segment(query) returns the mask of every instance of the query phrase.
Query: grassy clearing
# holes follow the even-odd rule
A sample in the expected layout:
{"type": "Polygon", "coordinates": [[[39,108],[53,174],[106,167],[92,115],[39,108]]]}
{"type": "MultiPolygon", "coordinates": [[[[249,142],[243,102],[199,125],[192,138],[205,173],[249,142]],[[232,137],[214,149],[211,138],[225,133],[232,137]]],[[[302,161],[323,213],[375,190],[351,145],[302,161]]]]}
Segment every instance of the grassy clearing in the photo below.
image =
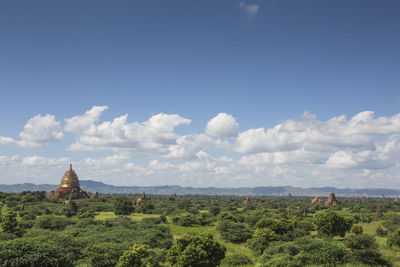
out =
{"type": "MultiPolygon", "coordinates": [[[[158,214],[148,214],[134,213],[130,215],[126,217],[128,217],[135,221],[140,221],[144,219],[145,218],[157,218],[161,216],[158,214]]],[[[95,220],[104,220],[119,217],[113,213],[115,212],[100,212],[96,217],[95,215],[95,220]]]]}
{"type": "Polygon", "coordinates": [[[171,233],[175,239],[180,237],[186,234],[191,233],[210,233],[214,235],[214,237],[217,233],[215,226],[195,226],[187,227],[176,225],[169,223],[165,223],[167,224],[162,224],[170,229],[171,233]]]}

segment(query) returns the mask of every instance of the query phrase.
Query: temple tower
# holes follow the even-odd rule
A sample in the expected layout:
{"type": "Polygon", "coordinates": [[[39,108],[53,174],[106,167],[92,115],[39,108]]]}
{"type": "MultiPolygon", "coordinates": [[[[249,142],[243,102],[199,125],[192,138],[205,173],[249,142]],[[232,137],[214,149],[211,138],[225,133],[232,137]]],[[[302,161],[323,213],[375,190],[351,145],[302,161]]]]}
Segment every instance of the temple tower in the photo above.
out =
{"type": "Polygon", "coordinates": [[[45,197],[50,198],[63,198],[71,194],[75,194],[78,198],[85,198],[89,197],[87,193],[80,188],[79,178],[75,172],[72,168],[72,164],[70,164],[70,168],[65,172],[61,180],[60,186],[57,190],[53,190],[45,197]]]}

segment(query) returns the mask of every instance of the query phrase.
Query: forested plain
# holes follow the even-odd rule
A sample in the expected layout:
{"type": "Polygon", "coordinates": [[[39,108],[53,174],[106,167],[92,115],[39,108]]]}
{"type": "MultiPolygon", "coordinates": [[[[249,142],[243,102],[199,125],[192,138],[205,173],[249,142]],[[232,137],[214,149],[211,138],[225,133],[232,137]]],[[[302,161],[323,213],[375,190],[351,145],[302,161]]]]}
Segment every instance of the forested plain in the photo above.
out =
{"type": "Polygon", "coordinates": [[[83,199],[73,199],[67,204],[64,199],[46,199],[46,192],[0,193],[0,266],[200,266],[204,267],[219,266],[400,266],[400,204],[392,199],[378,198],[342,198],[337,206],[325,206],[324,201],[312,204],[310,197],[252,197],[246,204],[245,197],[219,196],[153,196],[133,206],[137,195],[101,195],[97,198],[83,199]]]}

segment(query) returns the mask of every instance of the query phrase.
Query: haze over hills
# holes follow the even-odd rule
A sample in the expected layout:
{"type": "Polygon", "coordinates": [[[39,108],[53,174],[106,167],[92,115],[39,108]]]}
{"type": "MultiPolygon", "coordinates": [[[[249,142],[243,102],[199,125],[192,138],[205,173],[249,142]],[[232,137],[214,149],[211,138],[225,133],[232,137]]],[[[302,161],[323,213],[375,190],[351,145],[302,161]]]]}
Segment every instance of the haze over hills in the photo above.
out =
{"type": "MultiPolygon", "coordinates": [[[[383,195],[393,197],[399,194],[400,190],[392,189],[376,188],[354,189],[348,188],[322,187],[304,188],[288,186],[268,186],[250,187],[228,188],[206,187],[184,187],[176,185],[152,186],[117,186],[105,184],[101,182],[89,180],[80,180],[81,188],[89,192],[97,192],[107,194],[134,194],[142,192],[157,195],[167,195],[176,193],[178,195],[225,195],[254,196],[258,195],[263,196],[287,196],[289,193],[293,196],[327,196],[330,192],[334,192],[339,196],[350,196],[355,195],[375,197],[383,195]]],[[[37,185],[32,183],[25,183],[9,185],[0,184],[0,192],[16,193],[24,191],[49,191],[58,187],[58,185],[48,184],[41,184],[37,185]]]]}

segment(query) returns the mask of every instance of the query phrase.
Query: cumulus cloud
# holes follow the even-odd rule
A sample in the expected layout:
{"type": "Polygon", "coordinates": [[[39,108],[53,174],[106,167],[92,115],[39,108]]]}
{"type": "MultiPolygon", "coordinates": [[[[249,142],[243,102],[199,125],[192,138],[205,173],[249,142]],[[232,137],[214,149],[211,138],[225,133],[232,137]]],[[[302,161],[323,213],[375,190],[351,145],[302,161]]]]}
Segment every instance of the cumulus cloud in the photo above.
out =
{"type": "Polygon", "coordinates": [[[239,124],[237,123],[235,118],[232,115],[224,113],[220,113],[215,117],[213,118],[207,123],[206,128],[206,133],[212,136],[221,137],[233,137],[237,136],[239,124]]]}
{"type": "Polygon", "coordinates": [[[70,146],[70,150],[76,151],[93,150],[103,150],[122,151],[141,154],[145,154],[172,157],[178,157],[178,154],[185,156],[190,156],[186,148],[191,150],[198,145],[193,143],[193,137],[189,136],[181,137],[173,131],[177,126],[182,125],[189,124],[191,121],[176,114],[166,114],[162,113],[154,115],[144,122],[135,122],[129,123],[127,114],[113,119],[112,121],[105,121],[98,123],[101,114],[107,107],[94,107],[83,115],[76,116],[70,119],[66,119],[66,126],[64,130],[74,132],[77,141],[70,146]]]}
{"type": "MultiPolygon", "coordinates": [[[[51,115],[42,116],[38,115],[27,122],[18,139],[7,137],[0,137],[0,144],[19,146],[40,146],[63,139],[63,131],[71,133],[75,138],[69,149],[73,151],[102,151],[101,155],[108,152],[114,155],[98,158],[96,153],[88,152],[93,156],[74,162],[81,178],[98,180],[112,184],[139,184],[143,185],[172,184],[206,186],[247,186],[270,185],[319,186],[393,186],[400,187],[398,179],[400,172],[400,114],[378,117],[371,111],[363,111],[349,118],[343,115],[322,121],[312,114],[305,112],[300,118],[285,120],[271,127],[259,127],[238,132],[238,124],[232,115],[224,113],[219,114],[208,122],[203,133],[193,133],[181,135],[176,132],[177,127],[190,124],[191,120],[176,114],[156,114],[142,122],[129,122],[127,114],[104,121],[101,117],[107,106],[95,106],[83,114],[65,119],[63,125],[51,115]]],[[[31,181],[40,182],[42,178],[57,184],[71,158],[47,158],[39,155],[27,156],[12,156],[0,155],[0,172],[6,174],[0,178],[0,182],[27,182],[31,181]]]]}
{"type": "Polygon", "coordinates": [[[251,129],[240,133],[237,137],[235,147],[236,151],[243,153],[252,153],[297,150],[301,148],[311,151],[327,151],[337,149],[361,149],[368,150],[375,149],[374,136],[391,134],[400,132],[400,113],[391,117],[381,117],[375,118],[373,112],[369,111],[365,111],[356,115],[348,121],[344,115],[335,117],[325,122],[318,120],[315,115],[310,114],[306,112],[299,120],[286,120],[272,128],[268,129],[263,128],[251,129]]]}
{"type": "Polygon", "coordinates": [[[67,119],[65,119],[65,131],[77,133],[80,133],[88,130],[94,123],[98,121],[103,112],[109,108],[106,106],[94,106],[89,110],[87,111],[82,115],[75,116],[71,118],[67,119]]]}
{"type": "Polygon", "coordinates": [[[26,147],[37,147],[44,146],[50,143],[58,141],[64,138],[63,128],[62,130],[61,122],[57,121],[53,115],[48,114],[44,116],[38,114],[32,118],[25,124],[24,128],[19,135],[20,139],[19,140],[9,137],[4,137],[0,136],[0,145],[4,145],[26,147]]]}
{"type": "Polygon", "coordinates": [[[246,2],[247,1],[242,1],[239,6],[240,6],[240,8],[244,10],[246,13],[249,19],[251,19],[255,17],[259,10],[260,6],[258,4],[252,3],[251,4],[246,2]]]}

